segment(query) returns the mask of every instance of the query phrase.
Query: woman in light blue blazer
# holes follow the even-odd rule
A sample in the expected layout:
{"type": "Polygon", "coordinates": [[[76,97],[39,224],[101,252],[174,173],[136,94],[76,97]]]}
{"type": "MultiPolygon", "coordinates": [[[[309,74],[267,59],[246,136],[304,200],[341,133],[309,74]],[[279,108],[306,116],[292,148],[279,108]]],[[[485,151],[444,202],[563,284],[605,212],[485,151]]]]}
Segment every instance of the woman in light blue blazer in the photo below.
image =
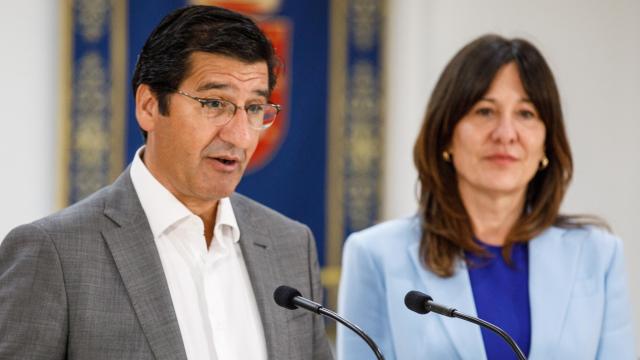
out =
{"type": "MultiPolygon", "coordinates": [[[[420,315],[407,309],[402,301],[409,290],[417,290],[430,295],[437,302],[491,322],[509,332],[529,359],[634,359],[634,341],[621,241],[603,229],[595,218],[560,215],[559,208],[572,175],[572,157],[564,128],[559,96],[552,73],[539,51],[527,41],[488,35],[467,44],[448,64],[433,90],[422,127],[414,148],[414,159],[419,175],[419,211],[415,217],[387,222],[354,234],[347,239],[343,254],[343,269],[339,295],[339,312],[364,329],[379,345],[386,359],[515,359],[511,349],[496,335],[464,321],[432,314],[420,315]]],[[[373,359],[372,353],[365,343],[339,326],[337,344],[338,358],[346,360],[373,359]]]]}

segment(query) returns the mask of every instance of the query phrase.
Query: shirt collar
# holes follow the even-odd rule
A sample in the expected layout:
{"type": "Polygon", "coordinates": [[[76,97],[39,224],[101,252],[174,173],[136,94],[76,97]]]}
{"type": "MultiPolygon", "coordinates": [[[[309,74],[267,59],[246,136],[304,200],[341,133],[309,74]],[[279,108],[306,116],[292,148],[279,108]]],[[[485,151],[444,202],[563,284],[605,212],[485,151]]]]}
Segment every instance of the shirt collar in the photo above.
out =
{"type": "Polygon", "coordinates": [[[221,229],[222,231],[222,227],[228,227],[231,231],[233,241],[236,243],[238,242],[240,237],[240,233],[239,229],[233,209],[229,197],[224,198],[219,200],[218,205],[216,222],[214,230],[214,236],[217,235],[216,230],[221,229]]]}
{"type": "Polygon", "coordinates": [[[191,215],[193,213],[185,206],[152,175],[142,160],[141,156],[144,150],[144,146],[137,150],[132,163],[130,173],[132,182],[148,220],[151,230],[155,238],[157,238],[172,225],[181,220],[191,215]]]}

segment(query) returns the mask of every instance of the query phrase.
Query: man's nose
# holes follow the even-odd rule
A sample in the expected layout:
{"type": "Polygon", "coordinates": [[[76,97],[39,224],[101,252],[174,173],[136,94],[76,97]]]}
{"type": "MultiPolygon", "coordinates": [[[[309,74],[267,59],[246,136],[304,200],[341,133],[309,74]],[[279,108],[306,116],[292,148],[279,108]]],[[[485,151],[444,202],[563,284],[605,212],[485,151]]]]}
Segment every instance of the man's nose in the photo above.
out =
{"type": "Polygon", "coordinates": [[[229,122],[222,126],[219,135],[221,139],[239,148],[246,149],[251,145],[257,136],[259,136],[258,131],[254,129],[250,126],[248,116],[244,108],[238,108],[237,110],[229,122]]]}

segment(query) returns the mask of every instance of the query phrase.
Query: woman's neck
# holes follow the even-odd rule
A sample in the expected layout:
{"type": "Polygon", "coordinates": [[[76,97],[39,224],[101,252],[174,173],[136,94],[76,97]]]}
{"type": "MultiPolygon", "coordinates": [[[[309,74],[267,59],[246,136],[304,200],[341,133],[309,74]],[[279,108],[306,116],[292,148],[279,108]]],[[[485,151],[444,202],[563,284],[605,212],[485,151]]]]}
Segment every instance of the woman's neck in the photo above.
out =
{"type": "Polygon", "coordinates": [[[483,192],[476,189],[468,189],[463,186],[459,189],[463,204],[471,219],[473,232],[477,239],[484,243],[496,246],[501,246],[505,244],[506,238],[514,225],[520,217],[522,213],[525,201],[525,190],[517,193],[500,194],[483,192]]]}

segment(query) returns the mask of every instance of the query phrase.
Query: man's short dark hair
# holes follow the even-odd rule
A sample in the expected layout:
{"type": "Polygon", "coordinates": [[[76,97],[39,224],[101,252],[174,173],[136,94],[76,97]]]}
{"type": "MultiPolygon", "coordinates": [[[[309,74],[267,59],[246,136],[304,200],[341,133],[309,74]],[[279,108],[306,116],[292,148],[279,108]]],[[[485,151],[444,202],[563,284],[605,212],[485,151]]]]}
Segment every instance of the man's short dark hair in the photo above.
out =
{"type": "MultiPolygon", "coordinates": [[[[190,55],[194,52],[204,52],[223,55],[249,63],[264,61],[268,68],[268,84],[270,93],[276,84],[276,69],[277,61],[272,44],[252,20],[244,15],[222,8],[211,6],[189,6],[174,11],[167,15],[153,31],[145,43],[139,56],[132,79],[132,87],[134,99],[139,85],[147,84],[158,98],[159,113],[168,115],[169,103],[168,95],[179,87],[189,70],[190,55]]],[[[143,129],[143,135],[146,141],[147,134],[143,129]]]]}

